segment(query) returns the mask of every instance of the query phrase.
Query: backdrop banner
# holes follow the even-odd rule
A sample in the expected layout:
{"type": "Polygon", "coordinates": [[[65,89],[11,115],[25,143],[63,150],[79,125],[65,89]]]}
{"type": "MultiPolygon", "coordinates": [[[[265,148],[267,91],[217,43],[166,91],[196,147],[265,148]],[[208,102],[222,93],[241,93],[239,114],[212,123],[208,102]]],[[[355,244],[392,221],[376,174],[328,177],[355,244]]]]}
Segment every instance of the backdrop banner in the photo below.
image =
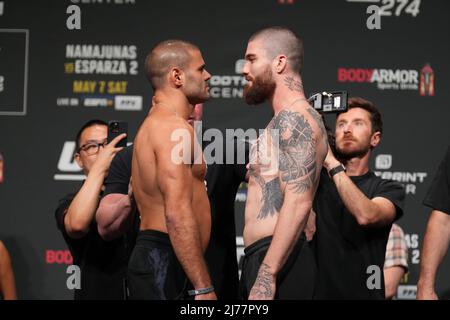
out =
{"type": "MultiPolygon", "coordinates": [[[[128,122],[130,142],[148,112],[153,92],[144,74],[144,61],[149,50],[159,41],[175,38],[191,41],[201,48],[208,70],[212,75],[210,82],[211,99],[204,105],[203,127],[217,128],[224,132],[226,128],[263,129],[273,114],[269,104],[248,107],[243,99],[244,78],[241,73],[246,46],[249,36],[262,27],[277,25],[289,27],[303,39],[305,48],[304,87],[307,95],[323,91],[347,90],[350,96],[361,96],[373,102],[381,111],[385,123],[381,145],[374,152],[370,166],[380,176],[402,182],[406,191],[404,217],[397,222],[405,232],[409,249],[409,272],[403,279],[397,295],[398,299],[415,299],[423,238],[430,210],[421,204],[449,144],[450,96],[450,43],[448,39],[450,27],[450,2],[443,0],[368,1],[358,0],[254,0],[190,1],[104,0],[0,0],[0,237],[10,252],[15,274],[18,296],[22,299],[71,299],[74,293],[66,286],[72,259],[55,221],[54,212],[59,198],[78,189],[84,177],[73,159],[76,132],[88,119],[119,120],[128,122]]],[[[242,259],[243,249],[242,233],[246,185],[242,184],[236,199],[238,258],[242,259]]],[[[450,295],[450,255],[446,256],[438,274],[435,288],[441,297],[450,295]]],[[[326,117],[332,125],[333,117],[326,117]]]]}

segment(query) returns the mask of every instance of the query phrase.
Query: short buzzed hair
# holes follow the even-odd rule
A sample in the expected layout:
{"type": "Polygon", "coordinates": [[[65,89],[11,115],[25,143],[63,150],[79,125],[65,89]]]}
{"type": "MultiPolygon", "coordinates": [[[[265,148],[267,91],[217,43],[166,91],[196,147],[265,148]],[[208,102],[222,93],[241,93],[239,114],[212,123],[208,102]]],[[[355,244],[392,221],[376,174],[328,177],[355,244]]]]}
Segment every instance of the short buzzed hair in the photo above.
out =
{"type": "Polygon", "coordinates": [[[255,33],[250,37],[249,42],[257,39],[261,39],[268,58],[272,59],[281,54],[286,55],[291,69],[295,72],[300,74],[303,68],[304,54],[304,49],[303,42],[299,37],[294,34],[294,32],[287,28],[278,26],[274,26],[260,30],[255,33]]]}
{"type": "Polygon", "coordinates": [[[145,70],[146,76],[153,88],[155,90],[164,85],[164,79],[171,68],[176,67],[182,69],[186,68],[191,60],[191,51],[200,50],[197,46],[189,42],[181,40],[167,40],[157,44],[146,57],[145,66],[145,70]]]}

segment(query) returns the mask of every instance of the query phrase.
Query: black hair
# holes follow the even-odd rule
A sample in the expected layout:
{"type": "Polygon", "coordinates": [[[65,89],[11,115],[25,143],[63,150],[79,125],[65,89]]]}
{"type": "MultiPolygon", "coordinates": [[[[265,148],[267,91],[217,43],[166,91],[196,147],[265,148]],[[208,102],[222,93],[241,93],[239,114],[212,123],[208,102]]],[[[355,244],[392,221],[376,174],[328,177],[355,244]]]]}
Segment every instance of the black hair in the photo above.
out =
{"type": "Polygon", "coordinates": [[[82,134],[84,130],[90,127],[97,125],[104,126],[108,126],[108,125],[105,121],[97,119],[92,119],[94,120],[90,120],[83,125],[79,130],[76,136],[76,151],[79,152],[80,144],[80,139],[82,134]]]}

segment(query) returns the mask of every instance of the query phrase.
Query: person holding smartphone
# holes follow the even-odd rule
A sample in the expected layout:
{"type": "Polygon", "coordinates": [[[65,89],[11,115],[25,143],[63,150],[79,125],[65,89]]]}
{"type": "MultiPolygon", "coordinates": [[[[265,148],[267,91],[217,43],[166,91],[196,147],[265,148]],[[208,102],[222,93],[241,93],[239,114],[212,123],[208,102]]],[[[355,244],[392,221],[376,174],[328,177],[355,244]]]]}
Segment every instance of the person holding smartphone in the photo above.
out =
{"type": "Polygon", "coordinates": [[[100,120],[91,120],[82,126],[76,137],[76,147],[75,160],[82,169],[86,176],[80,189],[75,193],[69,194],[60,200],[55,215],[58,229],[60,230],[72,254],[74,263],[81,269],[81,286],[75,290],[74,296],[76,300],[91,299],[124,299],[123,281],[126,270],[126,264],[123,260],[124,251],[122,247],[123,243],[120,239],[109,242],[104,241],[98,233],[95,219],[95,215],[103,188],[104,181],[115,153],[123,149],[115,147],[119,141],[126,137],[126,133],[119,135],[107,145],[107,137],[108,127],[106,123],[100,120]]]}

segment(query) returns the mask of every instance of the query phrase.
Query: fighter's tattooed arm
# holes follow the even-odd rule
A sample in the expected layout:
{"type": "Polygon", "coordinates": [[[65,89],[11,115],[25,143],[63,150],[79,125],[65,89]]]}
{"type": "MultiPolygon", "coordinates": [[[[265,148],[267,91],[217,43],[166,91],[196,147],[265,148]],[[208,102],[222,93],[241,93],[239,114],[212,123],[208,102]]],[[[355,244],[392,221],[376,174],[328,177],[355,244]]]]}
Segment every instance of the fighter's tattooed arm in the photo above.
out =
{"type": "Polygon", "coordinates": [[[318,174],[325,156],[326,150],[320,129],[316,126],[312,127],[309,121],[314,121],[308,113],[302,113],[284,109],[274,119],[274,129],[278,129],[279,135],[279,177],[283,198],[283,203],[279,212],[270,246],[262,263],[268,266],[263,269],[272,277],[276,278],[279,272],[286,262],[305,227],[307,222],[318,181],[318,174]]]}
{"type": "Polygon", "coordinates": [[[310,106],[307,110],[310,115],[312,116],[319,127],[322,133],[326,138],[327,136],[327,134],[326,130],[322,117],[316,110],[311,107],[310,106]]]}
{"type": "Polygon", "coordinates": [[[274,276],[269,272],[270,268],[266,263],[262,263],[259,269],[258,274],[249,296],[249,300],[269,300],[274,298],[275,292],[275,284],[276,280],[274,276]]]}

